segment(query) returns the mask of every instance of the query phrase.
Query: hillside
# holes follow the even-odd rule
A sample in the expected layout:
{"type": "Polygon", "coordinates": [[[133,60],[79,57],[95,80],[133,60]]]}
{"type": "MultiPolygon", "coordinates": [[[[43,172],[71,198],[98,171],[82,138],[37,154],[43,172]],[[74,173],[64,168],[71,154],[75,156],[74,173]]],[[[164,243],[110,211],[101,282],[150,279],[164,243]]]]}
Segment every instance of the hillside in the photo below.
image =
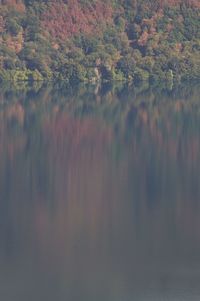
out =
{"type": "Polygon", "coordinates": [[[80,0],[46,0],[42,1],[20,0],[0,0],[0,80],[63,80],[72,82],[77,81],[117,80],[144,81],[155,82],[165,80],[170,82],[184,80],[200,79],[200,0],[194,0],[80,0]]]}

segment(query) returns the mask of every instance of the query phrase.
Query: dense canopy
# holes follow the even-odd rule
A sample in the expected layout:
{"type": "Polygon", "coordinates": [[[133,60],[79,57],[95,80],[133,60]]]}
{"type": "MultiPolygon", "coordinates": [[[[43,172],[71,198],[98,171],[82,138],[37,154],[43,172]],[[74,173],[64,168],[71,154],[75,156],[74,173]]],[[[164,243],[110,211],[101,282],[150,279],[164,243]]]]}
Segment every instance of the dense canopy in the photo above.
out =
{"type": "Polygon", "coordinates": [[[155,82],[165,80],[170,82],[183,80],[200,79],[200,0],[194,0],[53,0],[0,0],[0,80],[63,80],[71,82],[80,81],[116,80],[145,81],[155,82]]]}

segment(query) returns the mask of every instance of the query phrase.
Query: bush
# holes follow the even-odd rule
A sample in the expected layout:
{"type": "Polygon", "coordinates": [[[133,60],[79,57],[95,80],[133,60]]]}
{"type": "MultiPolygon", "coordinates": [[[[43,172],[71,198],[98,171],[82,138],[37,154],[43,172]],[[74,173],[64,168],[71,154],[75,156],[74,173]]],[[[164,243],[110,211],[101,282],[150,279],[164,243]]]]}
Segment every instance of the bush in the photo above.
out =
{"type": "Polygon", "coordinates": [[[12,19],[8,19],[6,23],[6,27],[7,31],[11,33],[12,35],[16,36],[20,31],[21,30],[21,26],[15,21],[17,20],[12,19]]]}
{"type": "Polygon", "coordinates": [[[135,70],[134,75],[134,81],[136,82],[149,81],[150,74],[149,73],[149,72],[143,69],[141,69],[137,67],[135,70]]]}

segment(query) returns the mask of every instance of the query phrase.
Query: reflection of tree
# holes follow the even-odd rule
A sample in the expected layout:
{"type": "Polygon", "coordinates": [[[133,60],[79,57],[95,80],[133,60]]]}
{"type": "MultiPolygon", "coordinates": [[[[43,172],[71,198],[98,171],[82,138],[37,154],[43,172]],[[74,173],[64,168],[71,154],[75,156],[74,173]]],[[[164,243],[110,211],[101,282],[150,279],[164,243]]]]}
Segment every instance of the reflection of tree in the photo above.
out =
{"type": "MultiPolygon", "coordinates": [[[[0,163],[0,214],[2,225],[0,232],[0,244],[5,245],[6,238],[17,239],[18,251],[20,255],[25,243],[30,249],[24,249],[29,254],[35,254],[38,265],[42,264],[53,273],[55,267],[62,271],[62,289],[74,285],[78,272],[89,295],[91,287],[98,291],[98,282],[102,284],[105,292],[113,279],[110,295],[118,294],[127,283],[131,290],[134,286],[132,279],[137,283],[144,273],[151,274],[153,267],[162,267],[163,273],[167,272],[168,266],[173,263],[177,269],[180,263],[188,261],[188,256],[197,256],[195,252],[200,249],[199,224],[200,211],[199,204],[199,157],[200,153],[198,95],[195,89],[193,93],[187,95],[174,92],[170,95],[152,92],[135,95],[126,90],[126,97],[111,91],[96,95],[91,92],[87,94],[84,90],[76,96],[59,93],[59,98],[52,92],[46,90],[8,102],[3,101],[0,113],[0,154],[2,159],[0,163]],[[177,251],[171,250],[172,245],[177,251]],[[88,277],[83,273],[87,270],[88,277]],[[97,269],[98,275],[94,276],[97,269]]],[[[159,272],[151,277],[155,280],[160,277],[159,272]]]]}

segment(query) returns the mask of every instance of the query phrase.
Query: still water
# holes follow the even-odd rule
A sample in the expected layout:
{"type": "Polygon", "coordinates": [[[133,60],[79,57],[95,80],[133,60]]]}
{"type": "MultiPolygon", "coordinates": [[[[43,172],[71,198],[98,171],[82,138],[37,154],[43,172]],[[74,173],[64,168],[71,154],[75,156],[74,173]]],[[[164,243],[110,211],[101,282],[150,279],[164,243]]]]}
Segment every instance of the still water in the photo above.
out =
{"type": "Polygon", "coordinates": [[[170,91],[151,90],[140,92],[132,88],[102,88],[94,87],[74,89],[46,88],[35,90],[23,91],[1,88],[0,95],[0,301],[192,301],[200,300],[200,98],[200,87],[185,87],[170,91]]]}

